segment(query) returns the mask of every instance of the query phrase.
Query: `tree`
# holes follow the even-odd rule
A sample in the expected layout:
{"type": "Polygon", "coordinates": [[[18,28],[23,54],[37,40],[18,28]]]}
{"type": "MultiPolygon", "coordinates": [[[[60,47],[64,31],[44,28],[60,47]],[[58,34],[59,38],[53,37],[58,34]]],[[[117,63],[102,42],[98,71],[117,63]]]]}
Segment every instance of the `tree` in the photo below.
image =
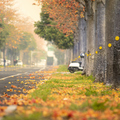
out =
{"type": "Polygon", "coordinates": [[[25,32],[23,32],[21,38],[20,39],[20,43],[18,47],[19,50],[25,50],[25,49],[29,50],[33,50],[37,47],[36,46],[35,40],[32,34],[25,32]]]}
{"type": "Polygon", "coordinates": [[[27,54],[31,53],[29,52],[35,50],[37,47],[36,43],[36,39],[38,36],[34,33],[33,28],[34,28],[33,21],[28,18],[22,18],[18,15],[14,6],[15,4],[14,0],[0,0],[0,45],[2,51],[3,49],[3,56],[6,57],[12,61],[18,57],[23,51],[23,49],[25,53],[26,51],[26,55],[27,54]]]}
{"type": "Polygon", "coordinates": [[[83,0],[41,0],[43,1],[39,0],[35,0],[39,3],[41,2],[42,6],[43,6],[42,10],[47,13],[49,14],[50,18],[54,18],[53,19],[57,24],[54,26],[64,33],[66,33],[68,35],[73,34],[76,30],[78,23],[79,16],[80,17],[84,17],[85,5],[85,1],[83,0]]]}
{"type": "Polygon", "coordinates": [[[14,7],[13,9],[14,3],[15,5],[14,0],[0,0],[0,17],[1,15],[3,19],[6,24],[9,24],[14,22],[14,21],[18,16],[15,9],[14,7]]]}
{"type": "Polygon", "coordinates": [[[36,22],[35,24],[36,30],[35,28],[35,33],[39,35],[41,37],[45,38],[45,40],[53,42],[59,47],[57,48],[65,49],[69,48],[73,46],[73,35],[65,36],[67,35],[59,31],[59,29],[58,29],[53,25],[57,25],[55,24],[57,23],[53,22],[53,19],[49,17],[49,14],[43,12],[39,15],[41,15],[41,21],[36,22]]]}
{"type": "Polygon", "coordinates": [[[9,33],[7,27],[7,25],[2,21],[0,25],[1,26],[0,37],[0,47],[4,47],[5,45],[6,38],[8,37],[9,33]]]}
{"type": "Polygon", "coordinates": [[[0,0],[0,30],[1,28],[0,35],[1,37],[0,42],[2,47],[5,47],[6,44],[8,48],[9,45],[9,47],[13,47],[15,45],[13,44],[17,42],[16,39],[12,39],[14,38],[12,37],[17,38],[15,32],[16,34],[16,31],[13,25],[14,21],[16,18],[16,10],[13,8],[14,4],[14,0],[8,0],[10,1],[6,0],[0,0]],[[8,39],[9,36],[9,41],[8,39]]]}

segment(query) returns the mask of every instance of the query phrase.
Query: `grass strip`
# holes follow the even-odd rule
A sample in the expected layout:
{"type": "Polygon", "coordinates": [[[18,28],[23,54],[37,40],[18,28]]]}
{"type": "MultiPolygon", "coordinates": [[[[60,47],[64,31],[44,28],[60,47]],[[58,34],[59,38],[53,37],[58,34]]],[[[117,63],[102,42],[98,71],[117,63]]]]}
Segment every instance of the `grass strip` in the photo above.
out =
{"type": "Polygon", "coordinates": [[[60,65],[58,69],[57,68],[57,72],[69,72],[68,69],[67,65],[60,65]]]}

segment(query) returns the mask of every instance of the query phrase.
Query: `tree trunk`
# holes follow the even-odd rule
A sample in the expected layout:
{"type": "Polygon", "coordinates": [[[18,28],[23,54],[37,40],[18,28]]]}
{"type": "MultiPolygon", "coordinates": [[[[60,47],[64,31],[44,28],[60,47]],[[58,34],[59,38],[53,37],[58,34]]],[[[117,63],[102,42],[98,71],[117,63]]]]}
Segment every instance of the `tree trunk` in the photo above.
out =
{"type": "Polygon", "coordinates": [[[113,81],[113,71],[114,73],[113,68],[114,54],[114,46],[115,36],[114,34],[115,30],[114,32],[115,21],[114,23],[115,17],[115,1],[117,0],[110,0],[112,1],[106,0],[106,48],[107,50],[106,49],[107,54],[106,52],[107,58],[107,74],[106,78],[107,76],[106,81],[108,83],[112,83],[113,81]],[[112,45],[112,47],[109,47],[107,46],[110,42],[112,45]]]}
{"type": "Polygon", "coordinates": [[[98,54],[96,56],[96,70],[95,79],[96,77],[95,81],[104,82],[105,76],[105,6],[101,1],[97,3],[97,34],[96,38],[97,42],[97,48],[98,54]],[[99,49],[100,46],[102,46],[102,49],[99,49]]]}
{"type": "MultiPolygon", "coordinates": [[[[78,33],[80,34],[79,37],[80,35],[79,39],[80,43],[79,46],[80,44],[79,55],[82,53],[84,53],[85,55],[86,49],[86,23],[85,19],[81,18],[79,20],[79,28],[80,32],[78,33]]],[[[81,63],[82,61],[82,66],[84,66],[84,69],[82,74],[85,74],[86,69],[85,64],[85,58],[80,58],[81,63]]]]}
{"type": "MultiPolygon", "coordinates": [[[[115,39],[114,41],[114,52],[113,50],[114,54],[113,69],[113,85],[115,88],[119,86],[120,84],[120,40],[116,41],[115,39]]],[[[113,25],[115,25],[114,30],[114,37],[119,36],[120,38],[120,0],[115,0],[115,16],[114,20],[115,24],[113,25]]]]}
{"type": "Polygon", "coordinates": [[[94,47],[95,39],[95,15],[94,17],[95,9],[95,4],[96,3],[92,4],[92,1],[87,1],[86,5],[87,9],[87,53],[88,55],[86,61],[86,75],[88,75],[88,76],[92,74],[93,74],[94,66],[94,51],[95,53],[94,49],[95,45],[94,47]]]}
{"type": "Polygon", "coordinates": [[[94,48],[95,34],[95,27],[94,20],[94,16],[88,16],[87,23],[87,53],[89,56],[87,58],[87,71],[86,72],[88,73],[86,73],[88,76],[92,74],[93,73],[94,59],[94,48]]]}
{"type": "Polygon", "coordinates": [[[98,51],[98,47],[97,34],[97,1],[95,1],[95,43],[94,41],[95,47],[94,60],[94,68],[93,77],[94,75],[94,78],[97,73],[97,58],[98,54],[97,56],[96,51],[98,51]]]}

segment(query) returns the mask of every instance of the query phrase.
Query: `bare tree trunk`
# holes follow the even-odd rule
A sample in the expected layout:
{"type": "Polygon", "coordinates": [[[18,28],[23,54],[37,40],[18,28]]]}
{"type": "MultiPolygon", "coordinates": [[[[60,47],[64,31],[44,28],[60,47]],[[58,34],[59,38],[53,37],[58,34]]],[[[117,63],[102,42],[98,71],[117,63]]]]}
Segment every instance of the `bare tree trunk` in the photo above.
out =
{"type": "MultiPolygon", "coordinates": [[[[78,45],[80,45],[79,48],[80,46],[79,53],[79,57],[81,53],[85,54],[86,50],[86,23],[85,19],[81,18],[79,20],[79,32],[80,30],[79,35],[79,40],[80,44],[78,45]]],[[[85,74],[86,69],[85,64],[85,58],[80,58],[80,61],[82,61],[82,65],[84,66],[84,69],[82,74],[85,74]]]]}
{"type": "Polygon", "coordinates": [[[96,77],[95,81],[104,82],[105,76],[105,6],[101,1],[97,3],[97,39],[96,37],[97,43],[98,54],[95,56],[97,57],[96,60],[97,61],[96,64],[97,62],[96,67],[97,68],[96,71],[95,79],[96,77]],[[102,48],[103,49],[99,49],[100,45],[102,48]]]}
{"type": "Polygon", "coordinates": [[[97,33],[97,1],[95,1],[95,44],[94,42],[95,48],[94,61],[94,68],[93,77],[94,75],[94,78],[97,73],[97,58],[98,54],[97,56],[96,51],[98,51],[98,46],[97,33]]]}
{"type": "Polygon", "coordinates": [[[71,59],[71,49],[68,49],[68,65],[70,63],[71,59]]]}
{"type": "Polygon", "coordinates": [[[94,45],[95,35],[95,31],[94,27],[95,29],[94,20],[94,16],[88,16],[87,23],[87,53],[89,56],[87,58],[87,71],[86,72],[88,73],[86,73],[88,76],[92,74],[93,73],[94,59],[94,45]]]}
{"type": "MultiPolygon", "coordinates": [[[[120,40],[116,41],[115,39],[114,41],[114,52],[113,50],[114,54],[113,69],[113,85],[115,88],[119,86],[120,86],[120,40]]],[[[114,37],[119,36],[120,38],[120,0],[115,0],[115,13],[114,11],[115,15],[114,21],[115,23],[114,26],[115,24],[114,29],[114,37]]]]}
{"type": "Polygon", "coordinates": [[[78,56],[80,56],[80,43],[81,45],[80,40],[79,38],[78,45],[78,56]]]}
{"type": "Polygon", "coordinates": [[[114,45],[113,47],[115,39],[114,31],[115,21],[114,23],[115,17],[115,1],[117,0],[110,0],[112,1],[106,0],[106,49],[108,50],[106,50],[107,54],[106,52],[107,56],[107,74],[106,78],[107,76],[106,81],[108,83],[112,83],[113,81],[113,71],[114,73],[113,68],[114,54],[113,49],[114,51],[114,45]],[[112,45],[113,46],[109,47],[107,46],[110,42],[112,45]]]}
{"type": "Polygon", "coordinates": [[[65,49],[64,58],[64,64],[66,65],[67,58],[66,51],[65,49]]]}
{"type": "Polygon", "coordinates": [[[87,53],[88,55],[86,61],[86,75],[88,75],[88,76],[92,74],[93,74],[94,64],[94,51],[95,53],[94,49],[95,45],[94,47],[95,39],[95,15],[94,17],[95,9],[95,3],[92,4],[92,1],[88,1],[86,2],[87,12],[87,53]]]}
{"type": "Polygon", "coordinates": [[[73,48],[70,49],[71,55],[71,62],[73,59],[73,48]]]}

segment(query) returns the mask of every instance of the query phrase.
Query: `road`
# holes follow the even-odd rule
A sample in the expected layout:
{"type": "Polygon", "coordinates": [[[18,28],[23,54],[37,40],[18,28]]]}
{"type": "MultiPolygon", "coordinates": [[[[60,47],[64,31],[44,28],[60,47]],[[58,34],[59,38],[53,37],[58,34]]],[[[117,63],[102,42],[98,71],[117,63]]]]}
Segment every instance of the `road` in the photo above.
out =
{"type": "Polygon", "coordinates": [[[8,99],[10,95],[17,94],[17,95],[20,94],[25,94],[27,93],[23,92],[23,88],[24,90],[28,90],[36,87],[36,83],[35,82],[38,82],[39,82],[39,81],[44,79],[44,76],[41,74],[39,74],[37,73],[45,68],[39,67],[32,67],[29,66],[25,67],[10,67],[0,68],[0,101],[1,101],[5,98],[3,97],[6,93],[7,95],[8,99]],[[32,81],[36,81],[34,82],[32,81]],[[28,83],[25,83],[26,82],[28,83]]]}
{"type": "Polygon", "coordinates": [[[32,72],[37,71],[43,68],[41,67],[32,67],[29,66],[25,67],[7,67],[3,68],[5,67],[1,68],[0,69],[0,80],[5,79],[7,76],[9,79],[9,76],[17,76],[23,74],[28,74],[32,72]]]}

